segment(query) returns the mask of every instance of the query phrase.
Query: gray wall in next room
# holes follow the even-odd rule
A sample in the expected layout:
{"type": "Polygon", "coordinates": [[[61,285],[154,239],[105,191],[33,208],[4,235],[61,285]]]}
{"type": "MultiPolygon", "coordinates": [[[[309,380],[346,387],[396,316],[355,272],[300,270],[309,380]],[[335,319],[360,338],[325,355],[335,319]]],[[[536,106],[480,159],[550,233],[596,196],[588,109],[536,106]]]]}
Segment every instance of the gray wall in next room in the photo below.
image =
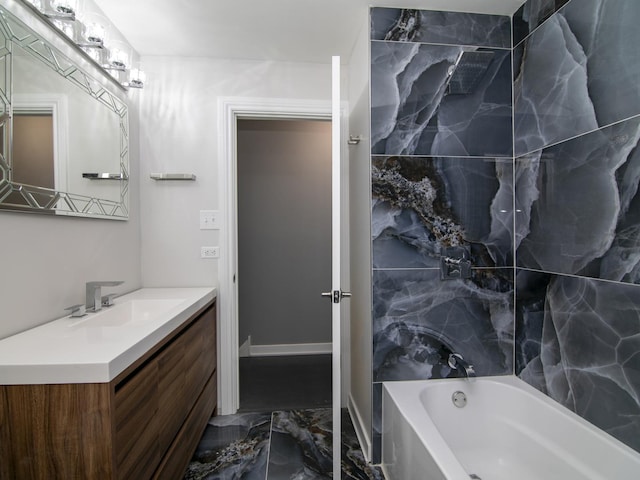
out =
{"type": "Polygon", "coordinates": [[[326,121],[298,120],[238,120],[238,166],[239,332],[241,344],[250,334],[254,345],[322,343],[331,342],[330,302],[320,296],[321,292],[331,289],[331,123],[326,121]]]}

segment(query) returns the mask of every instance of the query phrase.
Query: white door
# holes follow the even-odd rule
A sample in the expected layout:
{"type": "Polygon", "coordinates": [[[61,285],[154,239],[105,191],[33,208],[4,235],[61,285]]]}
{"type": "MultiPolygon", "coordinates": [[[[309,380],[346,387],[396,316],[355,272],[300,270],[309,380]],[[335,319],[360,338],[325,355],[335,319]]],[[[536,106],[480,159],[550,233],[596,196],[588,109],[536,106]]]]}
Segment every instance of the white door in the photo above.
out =
{"type": "Polygon", "coordinates": [[[332,60],[332,279],[331,292],[323,293],[323,295],[328,296],[332,304],[332,399],[333,421],[333,478],[337,480],[341,478],[341,378],[341,300],[351,294],[342,291],[341,278],[341,263],[343,259],[343,253],[341,247],[341,170],[342,166],[341,151],[342,140],[341,133],[340,57],[334,56],[332,60]]]}

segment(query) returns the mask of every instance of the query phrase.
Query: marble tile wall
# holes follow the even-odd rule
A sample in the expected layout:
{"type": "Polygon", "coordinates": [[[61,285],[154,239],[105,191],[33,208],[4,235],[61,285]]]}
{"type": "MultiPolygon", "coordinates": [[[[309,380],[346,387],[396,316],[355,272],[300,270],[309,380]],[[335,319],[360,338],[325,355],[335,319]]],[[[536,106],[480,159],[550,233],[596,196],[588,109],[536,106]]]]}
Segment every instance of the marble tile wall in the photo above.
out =
{"type": "Polygon", "coordinates": [[[640,52],[637,47],[640,41],[640,3],[635,0],[588,0],[552,1],[529,0],[514,18],[514,51],[515,189],[516,215],[515,222],[516,274],[516,374],[546,394],[636,450],[640,451],[640,200],[638,189],[640,182],[640,52]]]}
{"type": "Polygon", "coordinates": [[[371,9],[371,72],[373,307],[373,461],[379,460],[380,448],[381,382],[386,381],[438,378],[461,375],[446,364],[448,354],[455,350],[473,363],[479,375],[513,374],[514,290],[514,250],[511,34],[509,17],[400,9],[375,8],[371,9]],[[440,258],[451,247],[464,247],[473,268],[470,279],[440,280],[440,258]]]}
{"type": "MultiPolygon", "coordinates": [[[[640,43],[640,30],[636,27],[640,14],[640,2],[632,0],[581,0],[567,2],[527,37],[515,47],[514,57],[518,59],[515,66],[514,106],[515,134],[515,150],[517,156],[532,152],[549,145],[595,130],[636,115],[640,112],[640,52],[637,47],[640,43]]],[[[564,2],[549,3],[548,13],[564,2]]],[[[524,12],[529,6],[542,2],[529,0],[524,6],[524,12]]],[[[531,27],[539,22],[532,20],[531,27]]]]}
{"type": "Polygon", "coordinates": [[[529,0],[523,4],[513,17],[513,45],[516,46],[546,20],[570,0],[529,0]]]}
{"type": "Polygon", "coordinates": [[[466,13],[424,10],[388,8],[373,8],[371,14],[371,39],[376,40],[461,45],[482,46],[504,48],[511,48],[511,29],[509,17],[494,15],[482,15],[466,13]]]}
{"type": "Polygon", "coordinates": [[[516,364],[518,376],[560,403],[636,450],[640,451],[640,309],[640,288],[636,285],[616,283],[581,277],[575,277],[520,269],[517,278],[517,347],[516,364]]]}
{"type": "Polygon", "coordinates": [[[373,41],[371,45],[371,141],[373,154],[400,155],[469,156],[512,157],[511,57],[510,50],[456,45],[437,45],[408,42],[373,41]],[[459,89],[451,90],[455,79],[466,83],[459,89]]]}

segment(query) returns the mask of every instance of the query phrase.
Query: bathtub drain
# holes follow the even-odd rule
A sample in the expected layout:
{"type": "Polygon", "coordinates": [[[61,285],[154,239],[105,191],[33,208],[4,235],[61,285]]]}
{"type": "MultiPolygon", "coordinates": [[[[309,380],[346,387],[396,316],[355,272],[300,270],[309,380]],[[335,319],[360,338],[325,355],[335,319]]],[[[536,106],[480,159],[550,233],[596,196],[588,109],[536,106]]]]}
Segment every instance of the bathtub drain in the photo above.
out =
{"type": "Polygon", "coordinates": [[[456,407],[461,408],[465,407],[467,403],[467,398],[465,393],[461,391],[457,391],[452,394],[452,401],[453,403],[456,407]]]}

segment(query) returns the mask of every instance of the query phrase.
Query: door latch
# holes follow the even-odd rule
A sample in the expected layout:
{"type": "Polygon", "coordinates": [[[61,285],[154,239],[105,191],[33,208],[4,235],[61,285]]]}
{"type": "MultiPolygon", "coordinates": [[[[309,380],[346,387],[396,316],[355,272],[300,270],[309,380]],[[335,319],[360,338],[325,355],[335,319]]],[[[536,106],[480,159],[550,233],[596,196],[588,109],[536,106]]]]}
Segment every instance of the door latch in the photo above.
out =
{"type": "Polygon", "coordinates": [[[337,290],[335,290],[331,292],[325,292],[321,293],[321,296],[326,297],[331,299],[333,303],[340,303],[341,299],[351,297],[351,293],[349,292],[345,292],[337,290]]]}

